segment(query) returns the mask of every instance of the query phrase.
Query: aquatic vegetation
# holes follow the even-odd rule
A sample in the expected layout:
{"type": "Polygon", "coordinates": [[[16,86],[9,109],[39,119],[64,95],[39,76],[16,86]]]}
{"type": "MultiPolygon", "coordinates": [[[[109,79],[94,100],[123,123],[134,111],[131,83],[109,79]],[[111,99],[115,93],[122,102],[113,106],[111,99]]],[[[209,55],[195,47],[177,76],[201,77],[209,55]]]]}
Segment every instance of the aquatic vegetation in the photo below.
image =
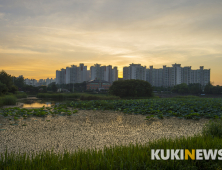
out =
{"type": "Polygon", "coordinates": [[[0,114],[4,116],[13,116],[17,117],[21,116],[25,118],[33,115],[35,116],[39,116],[56,115],[60,114],[65,115],[71,115],[78,112],[76,109],[83,110],[108,110],[119,111],[130,114],[140,114],[147,115],[147,120],[155,117],[161,119],[172,117],[175,117],[189,119],[193,119],[197,120],[201,118],[216,119],[222,119],[222,99],[218,98],[218,99],[207,98],[203,99],[189,98],[172,98],[170,99],[148,99],[126,100],[102,100],[80,101],[73,101],[69,103],[57,104],[52,107],[44,107],[36,109],[28,109],[15,107],[11,108],[0,109],[0,114]]]}
{"type": "MultiPolygon", "coordinates": [[[[2,115],[6,117],[9,116],[13,116],[15,121],[19,119],[19,117],[23,117],[25,119],[31,116],[44,117],[46,117],[48,115],[62,114],[63,115],[69,115],[69,116],[75,113],[77,113],[77,110],[68,109],[67,105],[65,104],[60,104],[59,106],[55,105],[55,107],[44,107],[44,106],[41,108],[34,109],[18,108],[20,107],[8,108],[0,109],[0,115],[2,115]]],[[[12,119],[10,118],[9,118],[10,120],[12,119]]]]}
{"type": "Polygon", "coordinates": [[[98,101],[100,100],[84,101],[75,101],[70,103],[68,107],[78,108],[82,110],[110,110],[121,111],[125,113],[130,113],[148,115],[154,115],[152,116],[147,116],[147,120],[153,117],[157,117],[161,119],[166,118],[172,117],[172,116],[180,118],[192,119],[209,118],[215,119],[222,118],[222,99],[217,99],[207,98],[203,99],[189,98],[173,98],[171,99],[149,99],[127,100],[104,100],[98,101]]]}

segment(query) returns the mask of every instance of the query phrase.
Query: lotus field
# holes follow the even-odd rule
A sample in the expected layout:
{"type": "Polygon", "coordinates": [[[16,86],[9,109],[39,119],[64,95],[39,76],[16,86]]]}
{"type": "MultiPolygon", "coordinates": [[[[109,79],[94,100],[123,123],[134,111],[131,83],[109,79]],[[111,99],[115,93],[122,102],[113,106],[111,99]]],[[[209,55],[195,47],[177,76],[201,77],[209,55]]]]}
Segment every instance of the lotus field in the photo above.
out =
{"type": "Polygon", "coordinates": [[[64,104],[55,105],[51,108],[47,107],[44,107],[37,109],[12,108],[0,109],[0,114],[7,116],[21,116],[25,117],[33,115],[34,116],[45,116],[50,114],[53,115],[57,114],[70,115],[77,112],[77,109],[84,110],[108,110],[121,111],[125,113],[130,113],[148,115],[146,119],[154,118],[154,117],[162,119],[164,118],[175,117],[189,119],[195,119],[197,120],[201,118],[213,118],[215,119],[222,118],[222,99],[216,99],[208,98],[202,99],[198,98],[179,98],[177,99],[157,99],[123,100],[103,100],[81,101],[77,101],[64,104]]]}
{"type": "Polygon", "coordinates": [[[86,102],[86,101],[71,102],[69,105],[75,108],[91,110],[114,110],[121,111],[125,113],[144,114],[148,114],[147,119],[154,117],[157,117],[161,119],[165,118],[174,117],[190,119],[211,118],[222,118],[222,99],[214,99],[210,98],[206,99],[194,99],[154,99],[134,100],[130,100],[108,101],[90,101],[86,102]]]}

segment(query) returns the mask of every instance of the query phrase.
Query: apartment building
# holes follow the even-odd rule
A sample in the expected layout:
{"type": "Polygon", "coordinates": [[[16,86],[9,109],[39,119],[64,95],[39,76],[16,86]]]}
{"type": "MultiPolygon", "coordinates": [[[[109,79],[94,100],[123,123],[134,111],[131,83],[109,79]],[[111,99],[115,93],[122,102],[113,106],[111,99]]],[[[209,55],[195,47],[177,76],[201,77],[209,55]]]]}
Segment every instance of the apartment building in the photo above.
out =
{"type": "Polygon", "coordinates": [[[29,79],[27,78],[24,80],[26,85],[36,86],[37,84],[37,80],[33,79],[29,79]]]}
{"type": "Polygon", "coordinates": [[[112,66],[111,65],[105,66],[101,66],[101,64],[95,64],[95,65],[90,67],[91,75],[91,80],[104,80],[111,83],[114,81],[118,80],[118,71],[117,67],[112,68],[112,66]]]}
{"type": "Polygon", "coordinates": [[[129,79],[133,79],[146,80],[146,66],[142,67],[144,66],[141,66],[141,64],[132,64],[134,63],[130,64],[130,65],[128,68],[127,66],[123,68],[123,79],[125,80],[129,79]]]}
{"type": "Polygon", "coordinates": [[[77,83],[81,83],[85,81],[94,80],[104,80],[111,83],[114,81],[118,80],[118,72],[117,67],[114,67],[113,70],[111,65],[107,66],[101,66],[101,64],[94,64],[94,66],[91,66],[89,71],[88,69],[87,71],[87,66],[84,66],[83,62],[78,65],[80,66],[72,65],[70,67],[66,67],[66,69],[56,70],[56,84],[62,84],[77,83]]]}
{"type": "Polygon", "coordinates": [[[79,67],[75,65],[71,65],[71,67],[66,67],[66,69],[62,69],[59,71],[58,69],[56,72],[56,84],[62,84],[77,83],[81,83],[85,81],[89,80],[89,78],[87,78],[87,66],[83,66],[85,65],[82,63],[81,64],[80,62],[79,67]]]}
{"type": "Polygon", "coordinates": [[[205,86],[209,81],[210,83],[210,69],[204,69],[204,67],[200,65],[200,69],[194,70],[191,69],[191,66],[189,66],[181,67],[181,64],[175,64],[177,63],[173,64],[172,63],[172,67],[166,67],[166,65],[162,66],[164,67],[159,69],[154,69],[151,65],[149,69],[146,69],[146,81],[150,82],[152,86],[156,86],[158,87],[162,86],[166,87],[173,86],[183,83],[190,84],[195,83],[199,83],[202,85],[200,86],[205,86]]]}
{"type": "Polygon", "coordinates": [[[66,69],[61,68],[63,69],[59,70],[56,70],[56,84],[66,84],[66,69]]]}

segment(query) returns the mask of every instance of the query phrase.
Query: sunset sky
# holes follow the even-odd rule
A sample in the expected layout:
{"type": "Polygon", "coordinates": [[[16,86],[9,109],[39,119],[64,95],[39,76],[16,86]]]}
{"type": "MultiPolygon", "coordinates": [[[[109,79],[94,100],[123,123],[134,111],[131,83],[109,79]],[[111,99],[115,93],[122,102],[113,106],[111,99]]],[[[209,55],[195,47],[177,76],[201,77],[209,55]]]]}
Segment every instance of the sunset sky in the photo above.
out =
{"type": "Polygon", "coordinates": [[[89,70],[91,66],[97,63],[104,65],[118,66],[119,73],[119,77],[122,77],[122,68],[129,65],[130,63],[141,64],[148,67],[152,64],[154,68],[162,68],[163,65],[171,66],[175,63],[181,64],[182,67],[187,66],[192,66],[192,69],[199,69],[199,66],[204,66],[205,69],[211,69],[211,81],[216,85],[222,85],[222,0],[0,0],[0,70],[4,70],[8,73],[17,76],[22,75],[26,78],[42,79],[51,78],[55,78],[56,70],[81,63],[87,65],[89,70]]]}

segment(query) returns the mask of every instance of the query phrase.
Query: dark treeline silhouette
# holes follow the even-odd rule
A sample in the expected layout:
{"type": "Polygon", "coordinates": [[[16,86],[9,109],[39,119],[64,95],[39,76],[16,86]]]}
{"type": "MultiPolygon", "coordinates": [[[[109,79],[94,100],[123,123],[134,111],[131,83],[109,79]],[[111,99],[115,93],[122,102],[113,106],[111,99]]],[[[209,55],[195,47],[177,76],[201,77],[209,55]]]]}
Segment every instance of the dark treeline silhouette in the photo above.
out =
{"type": "Polygon", "coordinates": [[[191,94],[195,95],[202,94],[222,94],[222,86],[216,85],[218,86],[213,86],[212,83],[209,82],[205,87],[202,87],[201,84],[197,83],[191,84],[188,85],[184,83],[177,85],[176,85],[172,87],[153,87],[153,90],[159,92],[171,92],[181,94],[191,94]]]}
{"type": "Polygon", "coordinates": [[[123,97],[152,97],[153,95],[153,90],[151,84],[146,81],[140,80],[135,80],[131,79],[133,80],[128,80],[114,81],[112,85],[109,89],[109,93],[116,96],[123,97]]]}

